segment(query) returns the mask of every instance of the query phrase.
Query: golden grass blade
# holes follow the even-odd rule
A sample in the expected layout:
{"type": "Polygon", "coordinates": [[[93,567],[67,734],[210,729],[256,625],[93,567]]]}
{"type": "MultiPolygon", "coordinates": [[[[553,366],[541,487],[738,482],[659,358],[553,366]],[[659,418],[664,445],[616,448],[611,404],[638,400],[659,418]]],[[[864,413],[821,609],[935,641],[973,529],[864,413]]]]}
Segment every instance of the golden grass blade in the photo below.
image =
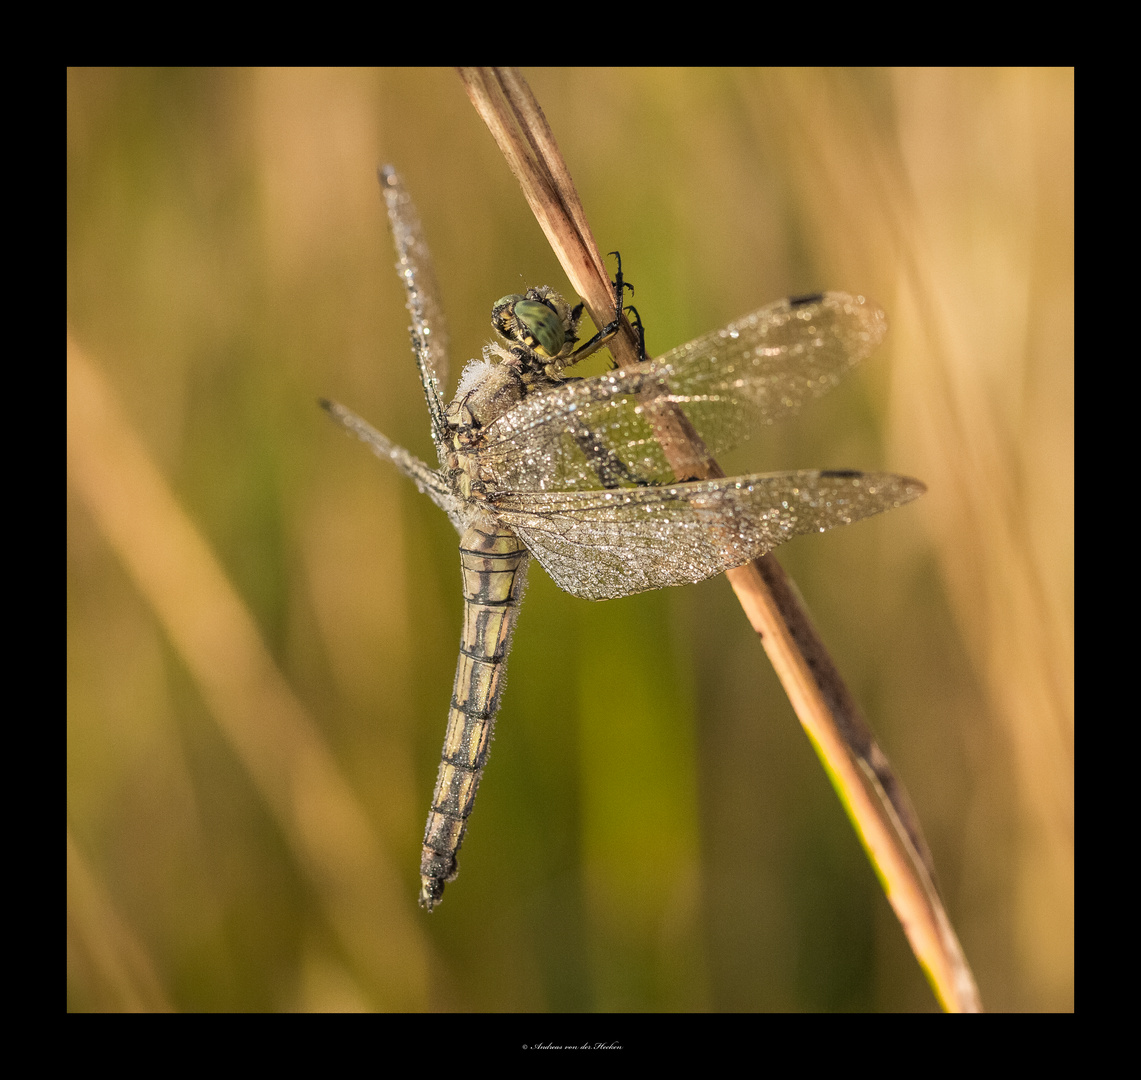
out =
{"type": "MultiPolygon", "coordinates": [[[[821,641],[793,585],[771,554],[726,574],[759,637],[872,862],[886,894],[943,1008],[949,1011],[982,1011],[976,983],[938,893],[931,857],[910,801],[821,641]]],[[[458,71],[474,106],[487,124],[571,282],[599,327],[609,321],[614,292],[568,171],[545,118],[525,79],[514,69],[469,68],[458,71]]],[[[692,443],[697,436],[680,410],[655,409],[655,418],[667,456],[684,431],[692,443]]],[[[612,351],[622,367],[637,359],[635,335],[626,324],[612,351]]],[[[724,476],[716,462],[705,453],[705,476],[724,476]]],[[[696,472],[691,463],[686,466],[688,476],[696,472]]]]}
{"type": "Polygon", "coordinates": [[[353,963],[352,977],[360,981],[362,1003],[379,1009],[411,1010],[427,1005],[429,956],[422,930],[409,918],[399,877],[384,854],[367,815],[343,775],[320,730],[279,671],[250,614],[192,521],[188,518],[133,430],[99,369],[69,336],[67,347],[68,479],[153,611],[193,678],[235,755],[242,761],[325,910],[329,923],[353,963]]]}
{"type": "Polygon", "coordinates": [[[147,949],[128,922],[118,910],[112,897],[81,851],[69,825],[67,832],[67,941],[69,986],[76,971],[75,981],[85,987],[94,1002],[106,1011],[155,1013],[174,1011],[147,949]]]}

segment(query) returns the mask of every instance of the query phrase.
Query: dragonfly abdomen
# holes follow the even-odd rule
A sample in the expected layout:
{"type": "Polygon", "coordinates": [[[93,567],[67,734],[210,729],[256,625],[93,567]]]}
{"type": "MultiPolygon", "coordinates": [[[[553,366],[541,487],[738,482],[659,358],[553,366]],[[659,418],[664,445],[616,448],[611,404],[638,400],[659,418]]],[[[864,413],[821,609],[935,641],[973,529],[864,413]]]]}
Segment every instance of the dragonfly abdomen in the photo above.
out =
{"type": "Polygon", "coordinates": [[[430,911],[441,898],[446,882],[453,880],[457,872],[456,855],[460,847],[487,756],[498,705],[503,672],[525,580],[528,552],[519,538],[510,531],[476,525],[469,528],[462,537],[460,547],[465,605],[463,631],[446,734],[422,851],[420,905],[430,911]]]}

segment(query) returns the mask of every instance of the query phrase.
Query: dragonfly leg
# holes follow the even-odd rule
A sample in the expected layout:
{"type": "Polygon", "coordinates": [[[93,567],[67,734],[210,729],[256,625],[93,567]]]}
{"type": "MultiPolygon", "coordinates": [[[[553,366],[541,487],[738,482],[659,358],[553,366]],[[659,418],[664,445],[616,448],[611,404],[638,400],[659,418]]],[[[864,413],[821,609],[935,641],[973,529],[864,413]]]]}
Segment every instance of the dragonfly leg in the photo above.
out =
{"type": "Polygon", "coordinates": [[[638,342],[638,356],[640,361],[647,360],[647,355],[645,345],[645,334],[644,327],[640,318],[637,308],[632,305],[628,305],[624,311],[631,313],[630,322],[637,336],[638,342]]]}
{"type": "MultiPolygon", "coordinates": [[[[612,283],[615,291],[615,319],[601,329],[590,339],[579,347],[564,361],[562,366],[570,366],[592,354],[618,333],[621,326],[621,314],[623,310],[624,292],[627,288],[634,294],[634,287],[624,280],[619,252],[615,251],[607,253],[616,256],[618,265],[615,279],[612,283]]],[[[582,303],[574,309],[576,313],[581,313],[582,303]]],[[[644,349],[640,349],[640,358],[644,358],[644,349]]],[[[639,319],[638,326],[642,326],[639,319]]]]}

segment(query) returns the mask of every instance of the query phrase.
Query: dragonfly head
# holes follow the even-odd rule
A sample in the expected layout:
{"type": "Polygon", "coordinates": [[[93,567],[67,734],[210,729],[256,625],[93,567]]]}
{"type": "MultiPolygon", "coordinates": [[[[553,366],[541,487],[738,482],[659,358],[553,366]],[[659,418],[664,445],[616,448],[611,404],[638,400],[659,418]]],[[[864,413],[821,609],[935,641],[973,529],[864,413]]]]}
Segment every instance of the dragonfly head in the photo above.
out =
{"type": "Polygon", "coordinates": [[[551,361],[569,356],[578,340],[577,330],[582,311],[582,305],[573,308],[555,291],[548,286],[530,288],[525,295],[513,294],[503,297],[492,307],[492,323],[495,330],[512,346],[514,351],[527,366],[544,367],[551,361]]]}

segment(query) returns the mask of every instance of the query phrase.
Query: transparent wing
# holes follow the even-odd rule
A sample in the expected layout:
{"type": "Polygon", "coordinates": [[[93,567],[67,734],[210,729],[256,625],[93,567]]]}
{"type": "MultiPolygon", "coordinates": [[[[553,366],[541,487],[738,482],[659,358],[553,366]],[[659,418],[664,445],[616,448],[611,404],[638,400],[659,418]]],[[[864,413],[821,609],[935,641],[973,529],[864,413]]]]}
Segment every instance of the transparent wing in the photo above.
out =
{"type": "Polygon", "coordinates": [[[398,260],[396,267],[406,293],[406,304],[412,320],[410,331],[422,382],[432,421],[432,435],[438,450],[446,443],[445,392],[448,371],[447,352],[448,344],[446,324],[438,298],[439,292],[419,217],[411,198],[393,166],[385,166],[378,173],[387,208],[398,260]]]}
{"type": "Polygon", "coordinates": [[[461,536],[467,526],[467,519],[463,512],[463,505],[451,489],[444,474],[431,468],[404,448],[394,443],[360,417],[340,404],[320,398],[320,403],[338,423],[368,445],[379,458],[390,461],[416,484],[421,493],[426,494],[446,513],[461,536]]]}
{"type": "Polygon", "coordinates": [[[625,596],[647,590],[695,582],[742,564],[799,534],[825,531],[910,502],[926,490],[922,482],[902,476],[844,471],[798,471],[674,484],[667,486],[588,491],[532,492],[499,492],[489,496],[501,521],[511,526],[559,586],[576,596],[596,600],[625,596]]]}
{"type": "MultiPolygon", "coordinates": [[[[883,309],[862,297],[830,293],[775,303],[642,364],[533,394],[485,429],[477,456],[480,466],[487,465],[504,489],[545,491],[597,488],[601,477],[628,474],[634,482],[669,482],[676,478],[647,415],[647,405],[664,400],[681,406],[712,454],[742,442],[757,425],[773,422],[835,386],[844,374],[880,344],[887,330],[883,309]]],[[[672,452],[682,478],[687,458],[681,446],[672,452]]]]}

